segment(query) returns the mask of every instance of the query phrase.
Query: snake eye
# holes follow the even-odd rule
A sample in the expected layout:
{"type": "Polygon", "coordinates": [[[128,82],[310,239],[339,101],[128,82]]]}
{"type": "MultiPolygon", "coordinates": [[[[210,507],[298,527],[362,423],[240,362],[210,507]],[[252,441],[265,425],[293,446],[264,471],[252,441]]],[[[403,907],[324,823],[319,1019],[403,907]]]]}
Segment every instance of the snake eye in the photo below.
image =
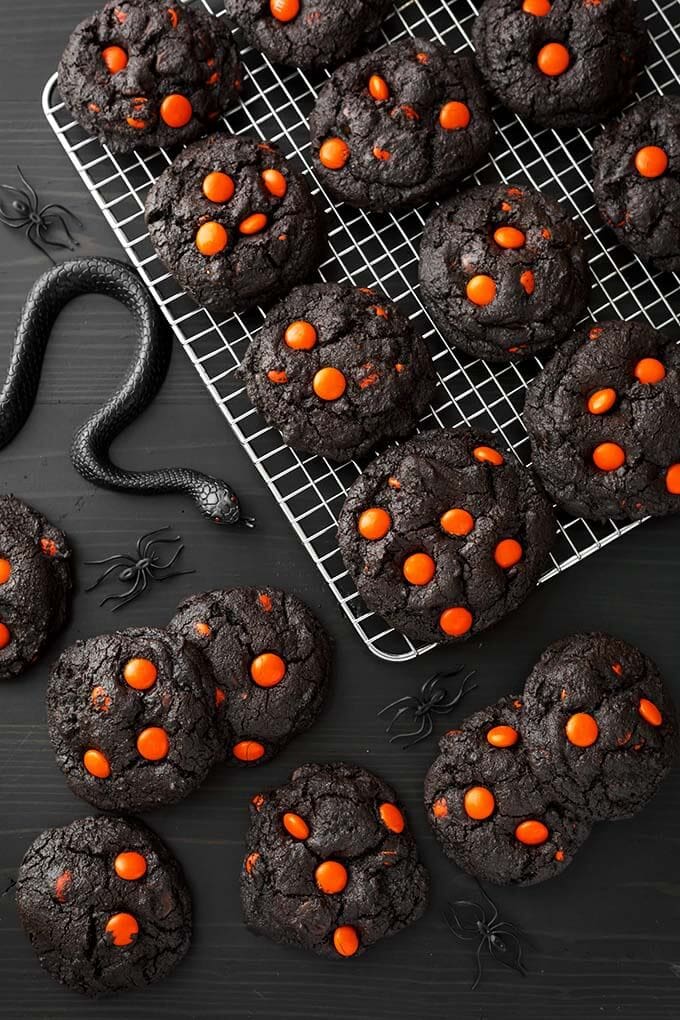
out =
{"type": "Polygon", "coordinates": [[[222,522],[222,517],[218,515],[213,517],[213,521],[217,524],[221,524],[222,522]]]}

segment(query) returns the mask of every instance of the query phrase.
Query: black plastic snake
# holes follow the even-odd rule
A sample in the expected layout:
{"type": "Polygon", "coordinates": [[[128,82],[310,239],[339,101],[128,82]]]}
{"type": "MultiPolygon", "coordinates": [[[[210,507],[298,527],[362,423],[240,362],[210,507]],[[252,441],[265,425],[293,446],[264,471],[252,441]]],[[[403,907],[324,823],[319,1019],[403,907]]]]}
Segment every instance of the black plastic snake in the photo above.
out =
{"type": "Polygon", "coordinates": [[[73,439],[71,458],[75,469],[88,481],[97,486],[120,491],[153,494],[179,492],[191,497],[203,515],[218,524],[240,522],[253,527],[254,519],[242,516],[236,494],[225,481],[185,468],[171,468],[140,472],[127,471],[113,464],[108,455],[113,440],[153,401],[163,381],[171,358],[171,337],[160,312],[137,275],[123,263],[108,258],[92,257],[64,262],[47,271],[34,284],[26,300],[18,326],[7,378],[0,395],[0,450],[17,435],[30,415],[37,394],[44,355],[53,326],[61,310],[75,297],[92,293],[108,295],[121,303],[131,312],[137,326],[138,346],[131,366],[117,391],[77,431],[73,439]]]}

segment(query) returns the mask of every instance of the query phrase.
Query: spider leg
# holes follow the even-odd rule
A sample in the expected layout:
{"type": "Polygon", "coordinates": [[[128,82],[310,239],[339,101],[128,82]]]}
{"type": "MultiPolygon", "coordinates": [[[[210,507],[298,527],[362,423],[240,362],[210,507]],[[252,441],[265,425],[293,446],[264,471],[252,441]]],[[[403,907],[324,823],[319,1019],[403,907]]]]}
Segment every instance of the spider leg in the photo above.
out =
{"type": "MultiPolygon", "coordinates": [[[[161,577],[157,577],[150,573],[149,574],[150,579],[155,582],[161,582],[173,578],[180,576],[183,576],[196,573],[196,570],[192,569],[192,570],[181,571],[173,572],[161,577]]],[[[150,571],[154,569],[153,567],[147,569],[150,571]]]]}
{"type": "Polygon", "coordinates": [[[476,882],[481,894],[492,909],[492,915],[488,921],[488,926],[493,926],[498,919],[499,913],[497,906],[485,890],[479,881],[477,879],[476,882]]]}
{"type": "Polygon", "coordinates": [[[19,174],[20,179],[25,186],[28,192],[33,204],[34,211],[37,211],[39,204],[39,198],[34,188],[26,178],[20,166],[18,164],[16,168],[19,174]]]}
{"type": "Polygon", "coordinates": [[[85,589],[86,593],[92,591],[101,583],[114,571],[121,565],[116,563],[111,566],[90,586],[85,589]]]}
{"type": "Polygon", "coordinates": [[[40,227],[33,223],[30,223],[26,231],[26,237],[32,245],[48,258],[53,265],[56,265],[55,261],[51,255],[43,245],[40,231],[40,227]],[[33,236],[35,232],[37,236],[33,236]]]}
{"type": "Polygon", "coordinates": [[[112,554],[114,555],[95,561],[85,561],[85,565],[100,565],[111,562],[115,560],[132,563],[132,564],[136,563],[135,559],[127,554],[112,554]]]}
{"type": "Polygon", "coordinates": [[[398,699],[387,705],[377,713],[378,717],[382,715],[390,709],[404,702],[415,700],[410,696],[406,696],[398,699]]]}
{"type": "Polygon", "coordinates": [[[470,941],[474,939],[477,934],[477,928],[466,929],[450,903],[444,913],[444,919],[449,929],[454,936],[460,940],[465,941],[470,941]]]}
{"type": "Polygon", "coordinates": [[[124,592],[112,594],[105,598],[100,604],[102,607],[110,601],[117,601],[126,599],[129,595],[134,595],[139,584],[139,574],[135,579],[131,587],[124,592]]]}
{"type": "Polygon", "coordinates": [[[12,229],[20,229],[26,226],[27,220],[23,217],[11,217],[0,207],[0,222],[12,229]]]}
{"type": "Polygon", "coordinates": [[[49,224],[42,221],[34,225],[39,237],[43,240],[45,244],[55,248],[73,250],[73,245],[71,244],[48,238],[46,235],[49,228],[49,224]]]}
{"type": "Polygon", "coordinates": [[[148,547],[142,548],[145,541],[152,538],[152,537],[170,529],[170,525],[169,525],[150,531],[144,534],[138,539],[136,547],[140,559],[145,557],[148,547]]]}
{"type": "Polygon", "coordinates": [[[30,202],[30,196],[27,196],[25,192],[18,188],[14,186],[6,184],[1,184],[0,189],[7,191],[17,196],[25,202],[30,202]]]}
{"type": "Polygon", "coordinates": [[[525,977],[526,971],[522,958],[522,949],[520,941],[516,936],[506,935],[506,938],[514,944],[514,956],[510,958],[503,954],[507,953],[508,947],[504,945],[503,950],[499,951],[493,941],[489,941],[489,950],[492,957],[498,962],[510,969],[513,969],[525,977]]]}
{"type": "Polygon", "coordinates": [[[487,937],[483,936],[479,943],[475,956],[476,963],[475,972],[475,978],[471,987],[472,991],[476,990],[482,977],[483,969],[481,958],[482,951],[487,941],[487,937]]]}
{"type": "MultiPolygon", "coordinates": [[[[427,714],[422,716],[421,726],[420,729],[411,742],[403,745],[402,749],[405,750],[430,736],[433,730],[433,723],[429,714],[427,714]]],[[[411,735],[412,734],[404,734],[400,736],[402,739],[411,735]]]]}
{"type": "Polygon", "coordinates": [[[466,675],[457,694],[449,701],[433,707],[433,711],[439,714],[445,714],[450,711],[461,701],[463,697],[477,688],[477,684],[467,687],[467,682],[475,675],[473,671],[466,675]]]}
{"type": "Polygon", "coordinates": [[[125,597],[120,601],[118,605],[113,608],[112,613],[117,611],[141,595],[148,587],[148,578],[146,573],[140,573],[137,578],[133,590],[125,597]]]}
{"type": "Polygon", "coordinates": [[[411,710],[411,705],[405,705],[398,709],[397,711],[384,732],[390,733],[392,729],[397,722],[400,717],[405,713],[411,710]]]}
{"type": "MultiPolygon", "coordinates": [[[[70,243],[64,246],[72,250],[80,244],[73,235],[67,223],[62,214],[56,213],[47,213],[42,219],[45,229],[48,230],[54,225],[61,227],[68,239],[70,243]]],[[[53,240],[51,243],[56,244],[53,240]]]]}
{"type": "Polygon", "coordinates": [[[82,228],[83,224],[79,217],[69,209],[58,203],[49,203],[40,210],[40,215],[44,216],[45,213],[55,211],[61,215],[59,216],[66,216],[71,218],[82,228]]]}
{"type": "Polygon", "coordinates": [[[176,551],[170,560],[165,564],[153,563],[152,566],[156,569],[162,570],[163,569],[167,569],[173,565],[185,547],[183,543],[176,551]]]}

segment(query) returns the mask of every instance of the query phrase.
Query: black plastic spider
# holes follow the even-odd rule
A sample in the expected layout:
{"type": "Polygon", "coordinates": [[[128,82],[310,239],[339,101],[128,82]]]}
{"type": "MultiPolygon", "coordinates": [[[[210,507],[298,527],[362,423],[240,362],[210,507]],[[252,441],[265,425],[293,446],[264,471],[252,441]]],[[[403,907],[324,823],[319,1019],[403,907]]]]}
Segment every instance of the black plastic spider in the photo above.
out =
{"type": "Polygon", "coordinates": [[[25,229],[25,235],[31,244],[48,257],[54,265],[54,260],[45,246],[71,250],[78,246],[78,241],[73,237],[67,221],[69,217],[81,229],[83,224],[76,215],[62,205],[51,203],[41,206],[38,194],[26,178],[19,166],[16,167],[24,189],[4,184],[0,188],[14,196],[9,211],[3,204],[0,197],[0,222],[12,229],[25,229]],[[52,226],[61,226],[69,242],[53,240],[46,236],[52,226]]]}
{"type": "Polygon", "coordinates": [[[136,555],[118,554],[96,561],[85,561],[89,565],[113,564],[86,591],[91,592],[112,573],[122,566],[123,568],[118,575],[118,580],[132,583],[131,587],[123,593],[109,595],[100,603],[101,607],[109,601],[119,601],[112,611],[114,612],[135,599],[147,589],[149,582],[162,581],[178,576],[195,573],[194,570],[178,571],[160,576],[158,572],[166,570],[172,566],[185,548],[182,543],[167,563],[159,563],[155,546],[162,544],[172,544],[183,541],[179,535],[172,538],[155,538],[153,537],[171,529],[169,525],[144,534],[138,540],[136,546],[136,555]]]}
{"type": "Polygon", "coordinates": [[[416,739],[403,745],[402,751],[429,737],[433,731],[432,714],[447,714],[458,704],[465,695],[475,689],[477,685],[466,687],[467,683],[474,675],[474,670],[466,675],[458,692],[452,700],[446,700],[448,696],[447,690],[438,686],[442,679],[449,679],[459,674],[464,667],[460,666],[450,672],[434,674],[422,684],[419,696],[408,696],[398,699],[387,705],[378,713],[378,717],[399,705],[385,732],[389,733],[400,718],[408,712],[412,712],[414,724],[418,727],[410,732],[396,734],[390,738],[390,743],[412,737],[416,739]]]}
{"type": "Polygon", "coordinates": [[[498,908],[478,881],[477,883],[481,893],[491,909],[491,915],[487,917],[486,911],[482,905],[473,901],[461,900],[448,904],[444,916],[446,923],[454,936],[463,941],[479,940],[475,955],[475,978],[471,987],[474,992],[482,977],[482,952],[486,948],[492,958],[523,976],[527,974],[522,958],[522,942],[523,932],[518,926],[500,919],[498,908]],[[468,911],[468,917],[461,916],[460,911],[468,911]]]}

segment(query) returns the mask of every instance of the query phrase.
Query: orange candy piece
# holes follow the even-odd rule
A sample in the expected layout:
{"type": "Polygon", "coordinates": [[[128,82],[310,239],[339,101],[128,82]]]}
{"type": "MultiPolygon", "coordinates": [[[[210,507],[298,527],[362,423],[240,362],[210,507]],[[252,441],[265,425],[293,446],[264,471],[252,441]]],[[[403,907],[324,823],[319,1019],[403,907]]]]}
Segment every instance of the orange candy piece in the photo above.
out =
{"type": "Polygon", "coordinates": [[[677,463],[668,467],[665,478],[666,488],[669,493],[677,495],[680,495],[680,463],[677,463]]]}
{"type": "Polygon", "coordinates": [[[481,463],[488,463],[494,466],[501,466],[504,462],[503,455],[491,447],[483,446],[473,449],[473,455],[476,460],[481,463]]]}
{"type": "Polygon", "coordinates": [[[589,398],[587,404],[588,410],[591,414],[596,415],[606,414],[615,404],[617,400],[617,394],[615,389],[611,388],[604,388],[594,392],[589,398]]]}
{"type": "Polygon", "coordinates": [[[235,187],[233,179],[227,174],[217,171],[213,171],[204,178],[202,185],[202,189],[203,193],[208,200],[216,204],[220,204],[228,202],[232,197],[234,193],[235,187]]]}
{"type": "Polygon", "coordinates": [[[287,832],[294,838],[298,840],[303,840],[307,839],[310,833],[309,827],[305,820],[295,813],[285,813],[283,817],[283,825],[287,832]]]}
{"type": "Polygon", "coordinates": [[[139,926],[137,921],[134,916],[128,913],[119,913],[110,917],[106,925],[106,933],[110,935],[113,945],[120,947],[124,947],[132,944],[139,931],[139,926]]]}
{"type": "Polygon", "coordinates": [[[127,662],[123,668],[123,676],[126,683],[135,690],[147,690],[155,684],[158,675],[156,666],[150,660],[143,658],[133,658],[127,662]]]}
{"type": "Polygon", "coordinates": [[[417,586],[422,586],[428,584],[435,575],[436,567],[434,560],[427,553],[414,553],[406,559],[403,565],[403,574],[406,580],[411,584],[417,586]]]}
{"type": "Polygon", "coordinates": [[[473,623],[473,617],[469,610],[464,607],[451,607],[444,610],[440,615],[439,624],[442,631],[449,636],[456,637],[460,637],[467,633],[471,628],[473,623]]]}
{"type": "Polygon", "coordinates": [[[433,802],[432,808],[433,814],[436,818],[442,818],[448,816],[448,806],[445,798],[439,798],[433,802]]]}
{"type": "Polygon", "coordinates": [[[547,0],[523,0],[522,7],[523,11],[537,17],[543,17],[550,13],[551,9],[551,3],[547,0]]]}
{"type": "Polygon", "coordinates": [[[371,541],[379,540],[387,534],[391,527],[392,521],[390,514],[382,508],[374,507],[364,510],[359,517],[357,526],[360,535],[365,539],[371,541]]]}
{"type": "Polygon", "coordinates": [[[319,160],[326,168],[334,170],[342,169],[348,161],[350,154],[350,150],[347,144],[341,138],[327,138],[322,144],[319,151],[319,160]]]}
{"type": "Polygon", "coordinates": [[[244,740],[236,744],[232,749],[233,756],[239,760],[247,763],[256,761],[265,755],[265,748],[260,742],[252,740],[244,740]]]}
{"type": "Polygon", "coordinates": [[[296,18],[299,13],[300,7],[299,0],[270,0],[269,6],[272,16],[279,21],[284,22],[288,22],[296,18]]]}
{"type": "Polygon", "coordinates": [[[146,874],[147,868],[147,862],[143,854],[133,851],[119,853],[114,862],[114,869],[119,878],[128,881],[133,881],[141,878],[146,874]]]}
{"type": "Polygon", "coordinates": [[[337,927],[333,935],[333,943],[338,954],[344,957],[351,957],[358,951],[359,945],[359,938],[355,928],[348,925],[337,927]]]}
{"type": "Polygon", "coordinates": [[[244,235],[253,235],[262,231],[267,226],[267,216],[262,213],[254,213],[243,220],[239,225],[239,232],[244,235]]]}
{"type": "Polygon", "coordinates": [[[154,761],[158,761],[163,759],[167,756],[170,744],[168,736],[165,730],[160,727],[148,727],[141,732],[137,738],[137,749],[140,755],[147,760],[154,761]]]}
{"type": "Polygon", "coordinates": [[[513,727],[506,725],[499,725],[491,728],[487,733],[486,738],[488,743],[497,748],[505,748],[513,746],[519,741],[519,734],[513,727]]]}
{"type": "Polygon", "coordinates": [[[655,178],[661,176],[666,170],[668,166],[668,157],[666,153],[661,147],[651,145],[643,147],[637,151],[634,158],[634,162],[636,169],[641,176],[648,178],[655,178]]]}
{"type": "Polygon", "coordinates": [[[565,730],[568,741],[573,745],[579,747],[588,747],[595,743],[599,734],[599,727],[594,717],[587,713],[576,713],[570,717],[565,726],[565,730]]]}
{"type": "Polygon", "coordinates": [[[464,796],[464,810],[469,817],[475,820],[484,820],[492,815],[495,809],[495,799],[492,793],[488,788],[481,786],[477,786],[469,789],[464,796]]]}
{"type": "Polygon", "coordinates": [[[290,348],[296,350],[311,350],[316,344],[318,339],[318,335],[314,326],[310,323],[304,320],[298,320],[291,323],[287,328],[284,334],[284,342],[290,348]]]}
{"type": "Polygon", "coordinates": [[[5,584],[9,579],[11,575],[11,566],[10,561],[4,558],[0,558],[0,584],[5,584]]]}
{"type": "Polygon", "coordinates": [[[569,52],[565,46],[560,43],[552,42],[543,46],[539,51],[537,58],[537,65],[540,71],[547,76],[553,77],[560,75],[566,71],[570,64],[571,60],[569,52]]]}
{"type": "Polygon", "coordinates": [[[211,628],[207,622],[199,621],[194,624],[194,630],[197,635],[201,637],[207,637],[211,636],[212,632],[211,628]]]}
{"type": "Polygon", "coordinates": [[[101,54],[103,60],[108,70],[112,75],[118,73],[126,68],[128,63],[128,55],[122,47],[114,45],[105,48],[101,54]]]}
{"type": "Polygon", "coordinates": [[[617,444],[610,442],[606,442],[597,446],[593,452],[593,461],[596,467],[605,472],[615,471],[621,467],[625,462],[626,459],[624,450],[617,444]]]}
{"type": "Polygon", "coordinates": [[[347,884],[348,880],[348,874],[346,868],[340,862],[329,860],[320,864],[315,871],[315,880],[318,887],[326,894],[337,894],[343,891],[347,884]]]}
{"type": "Polygon", "coordinates": [[[634,373],[639,382],[643,384],[652,385],[660,383],[666,377],[666,371],[665,367],[661,361],[655,358],[650,357],[641,359],[635,366],[634,373]]]}
{"type": "Polygon", "coordinates": [[[535,288],[535,277],[532,270],[524,270],[520,276],[519,280],[522,287],[527,295],[533,295],[535,288]]]}
{"type": "Polygon", "coordinates": [[[504,569],[509,569],[521,561],[523,554],[523,550],[521,544],[515,539],[510,538],[499,541],[494,551],[494,559],[498,566],[504,569]]]}
{"type": "Polygon", "coordinates": [[[313,381],[313,389],[316,395],[321,399],[327,401],[332,401],[340,398],[344,393],[346,389],[346,380],[342,372],[336,368],[328,366],[320,369],[316,372],[313,381]]]}
{"type": "Polygon", "coordinates": [[[529,819],[519,824],[515,830],[515,835],[518,841],[526,845],[533,846],[537,846],[546,842],[549,836],[549,830],[545,824],[535,819],[529,819]]]}
{"type": "Polygon", "coordinates": [[[278,198],[283,198],[287,192],[287,182],[285,176],[279,171],[275,169],[267,169],[261,172],[261,178],[266,189],[269,193],[278,198]]]}
{"type": "Polygon", "coordinates": [[[161,118],[169,127],[176,128],[181,128],[190,122],[193,114],[192,106],[189,100],[184,96],[180,94],[170,94],[163,99],[160,108],[160,114],[161,118]]]}
{"type": "Polygon", "coordinates": [[[638,707],[639,714],[646,722],[655,727],[661,726],[663,719],[662,714],[656,705],[649,699],[641,698],[638,707]]]}
{"type": "Polygon", "coordinates": [[[468,126],[471,118],[470,111],[465,103],[457,101],[450,101],[441,108],[439,116],[439,122],[441,127],[445,130],[457,130],[462,129],[468,126]]]}
{"type": "Polygon", "coordinates": [[[104,753],[95,749],[88,749],[83,756],[83,763],[85,768],[89,774],[97,778],[104,779],[109,777],[111,773],[111,768],[108,759],[104,753]]]}
{"type": "Polygon", "coordinates": [[[369,94],[377,101],[386,101],[390,95],[389,87],[383,78],[377,75],[373,75],[369,80],[369,94]]]}
{"type": "Polygon", "coordinates": [[[398,834],[404,830],[405,826],[405,820],[401,811],[392,803],[386,802],[380,805],[379,810],[380,819],[387,829],[398,834]]]}
{"type": "Polygon", "coordinates": [[[255,658],[250,665],[250,674],[253,681],[256,685],[265,688],[269,688],[277,685],[284,678],[286,671],[286,663],[277,653],[263,653],[255,658]]]}
{"type": "Polygon", "coordinates": [[[440,525],[443,531],[451,536],[462,537],[467,536],[473,529],[475,524],[473,516],[467,511],[461,508],[452,508],[444,513],[440,518],[440,525]]]}
{"type": "Polygon", "coordinates": [[[228,237],[227,232],[222,225],[214,221],[208,221],[200,226],[196,234],[195,241],[196,248],[204,255],[211,256],[218,254],[226,248],[228,241],[228,237]]]}
{"type": "Polygon", "coordinates": [[[493,279],[487,275],[480,274],[471,277],[466,286],[466,296],[472,303],[482,307],[491,303],[495,298],[497,290],[496,285],[493,279]]]}
{"type": "Polygon", "coordinates": [[[526,242],[526,235],[520,230],[512,226],[503,226],[496,229],[493,236],[494,240],[499,247],[506,249],[517,249],[523,247],[526,242]]]}

